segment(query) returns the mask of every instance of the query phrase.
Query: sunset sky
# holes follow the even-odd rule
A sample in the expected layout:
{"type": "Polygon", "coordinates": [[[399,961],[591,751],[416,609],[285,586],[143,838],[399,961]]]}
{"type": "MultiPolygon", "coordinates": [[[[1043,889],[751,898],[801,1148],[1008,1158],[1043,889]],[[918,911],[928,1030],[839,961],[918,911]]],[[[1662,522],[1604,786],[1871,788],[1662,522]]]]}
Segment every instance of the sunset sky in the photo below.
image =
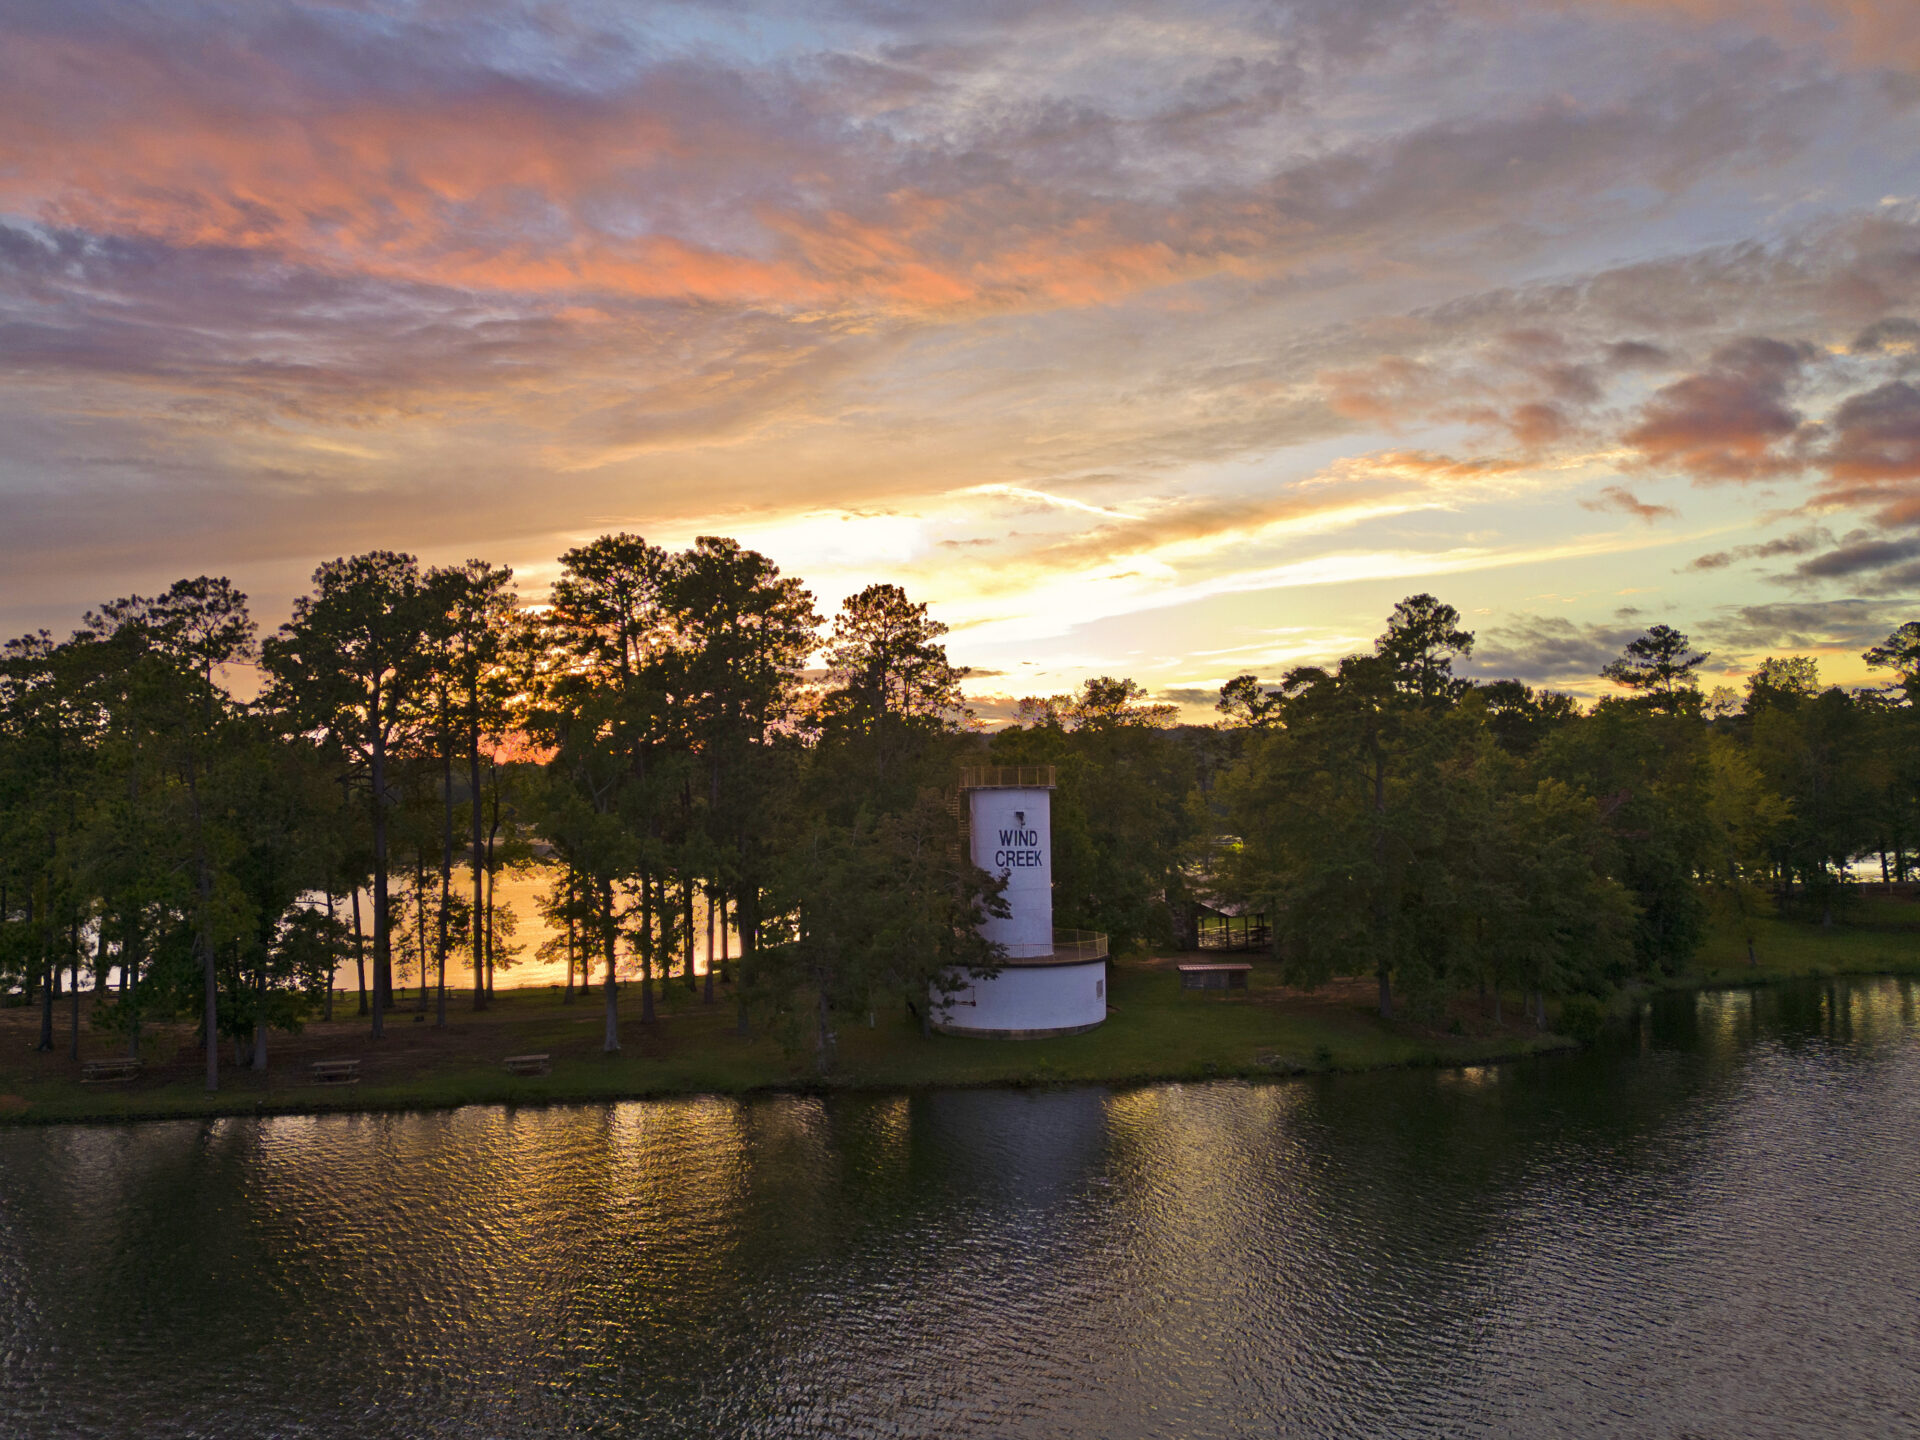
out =
{"type": "Polygon", "coordinates": [[[1426,588],[1459,606],[1481,638],[1475,670],[1594,693],[1593,671],[1650,622],[1672,622],[1714,652],[1708,684],[1729,683],[1766,653],[1818,653],[1830,679],[1864,681],[1858,651],[1920,611],[1920,23],[1912,0],[1314,0],[1291,4],[850,4],[112,3],[12,0],[0,12],[0,627],[69,629],[89,604],[200,572],[232,575],[272,626],[321,559],[373,547],[509,562],[538,599],[561,548],[614,528],[669,544],[731,533],[807,579],[825,609],[873,579],[932,602],[984,702],[1120,673],[1203,710],[1224,678],[1333,657],[1369,642],[1395,598],[1426,588]]]}

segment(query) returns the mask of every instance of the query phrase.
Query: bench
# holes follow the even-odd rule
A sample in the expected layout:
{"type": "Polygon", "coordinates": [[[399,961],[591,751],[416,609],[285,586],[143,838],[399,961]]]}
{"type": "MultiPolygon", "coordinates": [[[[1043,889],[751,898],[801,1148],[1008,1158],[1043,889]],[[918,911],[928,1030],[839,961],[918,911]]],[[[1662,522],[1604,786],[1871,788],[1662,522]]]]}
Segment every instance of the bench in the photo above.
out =
{"type": "Polygon", "coordinates": [[[131,1057],[88,1061],[82,1065],[82,1084],[108,1083],[132,1080],[138,1076],[142,1063],[139,1059],[131,1057]]]}
{"type": "Polygon", "coordinates": [[[550,1054],[542,1053],[507,1057],[504,1062],[505,1067],[510,1074],[522,1076],[550,1074],[550,1054]]]}
{"type": "Polygon", "coordinates": [[[1244,962],[1190,963],[1178,964],[1181,989],[1246,989],[1252,966],[1244,962]]]}
{"type": "Polygon", "coordinates": [[[311,1063],[310,1069],[313,1085],[346,1085],[357,1084],[359,1080],[360,1061],[356,1059],[317,1061],[311,1063]]]}

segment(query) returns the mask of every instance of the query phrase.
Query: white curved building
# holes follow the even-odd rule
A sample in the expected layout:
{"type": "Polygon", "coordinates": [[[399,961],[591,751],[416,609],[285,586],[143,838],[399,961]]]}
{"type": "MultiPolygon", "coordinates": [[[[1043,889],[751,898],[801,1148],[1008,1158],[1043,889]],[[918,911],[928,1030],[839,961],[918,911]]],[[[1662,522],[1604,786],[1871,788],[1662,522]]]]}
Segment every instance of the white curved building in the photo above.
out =
{"type": "Polygon", "coordinates": [[[1007,917],[990,917],[981,928],[985,938],[1001,944],[1007,957],[993,977],[972,972],[950,977],[959,987],[944,996],[937,987],[930,992],[935,1027],[947,1033],[1006,1038],[1038,1038],[1076,1033],[1098,1025],[1106,1019],[1107,938],[1085,932],[1057,932],[1053,929],[1050,818],[1053,766],[1034,767],[970,767],[962,771],[961,788],[966,797],[971,857],[979,868],[1006,879],[1007,917]]]}

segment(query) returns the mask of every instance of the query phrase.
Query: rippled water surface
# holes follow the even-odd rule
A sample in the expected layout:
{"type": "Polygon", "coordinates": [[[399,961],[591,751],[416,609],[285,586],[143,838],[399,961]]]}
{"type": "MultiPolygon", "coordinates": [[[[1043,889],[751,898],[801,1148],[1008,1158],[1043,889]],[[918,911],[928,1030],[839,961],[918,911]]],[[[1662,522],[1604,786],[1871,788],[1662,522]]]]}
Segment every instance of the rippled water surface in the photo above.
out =
{"type": "Polygon", "coordinates": [[[0,1436],[732,1436],[1807,1435],[1920,1433],[1920,1049],[1912,984],[1880,981],[1667,1000],[1626,1042],[1600,1054],[1480,1071],[1055,1093],[963,1092],[899,1098],[721,1101],[0,1131],[0,1436]]]}

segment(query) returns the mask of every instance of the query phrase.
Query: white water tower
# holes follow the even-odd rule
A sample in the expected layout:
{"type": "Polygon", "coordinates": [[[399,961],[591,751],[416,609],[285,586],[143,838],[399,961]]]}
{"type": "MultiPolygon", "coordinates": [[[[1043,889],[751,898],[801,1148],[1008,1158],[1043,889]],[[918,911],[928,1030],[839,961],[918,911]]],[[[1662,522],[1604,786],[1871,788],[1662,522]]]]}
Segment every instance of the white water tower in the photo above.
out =
{"type": "Polygon", "coordinates": [[[1107,945],[1103,934],[1055,931],[1052,921],[1051,796],[1054,785],[1053,766],[971,767],[962,770],[960,789],[966,800],[970,853],[975,866],[1006,881],[1003,897],[1010,913],[1004,917],[989,917],[982,926],[983,937],[1002,946],[1006,959],[992,978],[969,971],[957,977],[962,987],[948,995],[932,991],[936,1027],[947,1033],[1030,1039],[1074,1033],[1099,1025],[1106,1017],[1107,945]]]}

